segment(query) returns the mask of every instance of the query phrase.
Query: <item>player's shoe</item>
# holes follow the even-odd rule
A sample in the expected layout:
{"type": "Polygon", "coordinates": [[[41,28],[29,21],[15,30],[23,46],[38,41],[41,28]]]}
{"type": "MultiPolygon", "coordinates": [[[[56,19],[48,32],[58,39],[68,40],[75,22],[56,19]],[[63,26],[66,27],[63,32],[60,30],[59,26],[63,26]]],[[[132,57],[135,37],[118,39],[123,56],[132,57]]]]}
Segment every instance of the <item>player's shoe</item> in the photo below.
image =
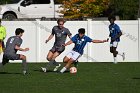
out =
{"type": "Polygon", "coordinates": [[[43,67],[41,67],[42,71],[45,72],[47,71],[47,69],[43,67]]]}
{"type": "Polygon", "coordinates": [[[78,66],[78,62],[80,61],[76,60],[73,64],[75,65],[73,66],[77,68],[78,66]]]}
{"type": "Polygon", "coordinates": [[[59,65],[55,67],[53,71],[55,71],[56,72],[61,65],[60,63],[59,65]]]}
{"type": "Polygon", "coordinates": [[[125,54],[124,52],[122,56],[124,62],[125,59],[125,54]]]}
{"type": "Polygon", "coordinates": [[[78,61],[76,62],[74,62],[74,67],[76,67],[77,69],[78,65],[78,61]]]}
{"type": "Polygon", "coordinates": [[[27,73],[27,71],[25,69],[23,72],[23,75],[26,75],[27,73]]]}
{"type": "Polygon", "coordinates": [[[114,64],[117,64],[119,62],[115,61],[114,60],[114,64]]]}

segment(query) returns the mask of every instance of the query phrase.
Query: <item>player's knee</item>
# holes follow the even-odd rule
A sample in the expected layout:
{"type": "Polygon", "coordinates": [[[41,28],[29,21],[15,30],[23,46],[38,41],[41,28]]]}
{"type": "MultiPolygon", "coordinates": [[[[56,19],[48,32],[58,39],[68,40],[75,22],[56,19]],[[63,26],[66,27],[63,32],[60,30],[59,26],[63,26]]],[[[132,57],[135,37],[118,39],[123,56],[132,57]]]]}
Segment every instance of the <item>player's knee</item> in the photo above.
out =
{"type": "Polygon", "coordinates": [[[63,58],[63,62],[66,63],[69,61],[69,57],[68,59],[66,56],[63,58]]]}
{"type": "Polygon", "coordinates": [[[21,55],[20,59],[25,60],[26,60],[26,56],[25,55],[21,55]]]}
{"type": "Polygon", "coordinates": [[[49,61],[51,61],[51,58],[49,57],[45,58],[49,61]]]}
{"type": "Polygon", "coordinates": [[[67,60],[65,59],[63,59],[63,63],[67,63],[67,60]]]}

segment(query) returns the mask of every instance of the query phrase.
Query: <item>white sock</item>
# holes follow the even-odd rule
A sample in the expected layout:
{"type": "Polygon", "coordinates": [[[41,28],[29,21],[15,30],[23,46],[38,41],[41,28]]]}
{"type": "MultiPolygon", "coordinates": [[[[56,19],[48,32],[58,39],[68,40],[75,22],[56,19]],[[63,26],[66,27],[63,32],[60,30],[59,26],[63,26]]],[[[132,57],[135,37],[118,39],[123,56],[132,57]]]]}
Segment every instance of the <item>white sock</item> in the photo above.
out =
{"type": "Polygon", "coordinates": [[[116,65],[117,61],[117,57],[114,57],[114,62],[116,65]]]}
{"type": "Polygon", "coordinates": [[[68,69],[65,67],[63,67],[60,72],[63,73],[68,69]]]}

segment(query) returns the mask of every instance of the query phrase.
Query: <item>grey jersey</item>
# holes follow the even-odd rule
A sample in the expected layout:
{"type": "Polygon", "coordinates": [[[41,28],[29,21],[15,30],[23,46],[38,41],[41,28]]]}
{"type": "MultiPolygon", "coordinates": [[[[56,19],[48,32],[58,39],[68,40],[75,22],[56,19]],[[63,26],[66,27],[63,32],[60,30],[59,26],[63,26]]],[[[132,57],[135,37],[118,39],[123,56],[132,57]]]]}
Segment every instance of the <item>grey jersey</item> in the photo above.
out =
{"type": "Polygon", "coordinates": [[[14,52],[14,55],[17,51],[15,48],[16,45],[20,47],[22,43],[22,39],[18,36],[13,36],[9,38],[6,43],[6,47],[4,53],[7,54],[13,54],[14,52]]]}
{"type": "Polygon", "coordinates": [[[71,35],[70,31],[66,28],[65,27],[61,29],[57,26],[54,26],[52,30],[52,35],[55,35],[55,39],[54,46],[60,46],[65,43],[67,35],[70,36],[71,36],[71,35]]]}

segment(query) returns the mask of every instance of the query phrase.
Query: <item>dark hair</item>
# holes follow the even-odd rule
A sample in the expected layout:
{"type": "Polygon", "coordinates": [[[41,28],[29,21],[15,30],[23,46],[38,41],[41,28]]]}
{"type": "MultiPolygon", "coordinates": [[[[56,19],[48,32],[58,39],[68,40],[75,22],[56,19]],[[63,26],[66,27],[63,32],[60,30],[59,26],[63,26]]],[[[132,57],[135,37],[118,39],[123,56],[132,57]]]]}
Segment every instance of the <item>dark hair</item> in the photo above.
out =
{"type": "Polygon", "coordinates": [[[15,32],[16,35],[19,35],[20,33],[24,33],[24,30],[20,28],[17,28],[15,32]]]}
{"type": "Polygon", "coordinates": [[[62,21],[64,24],[66,21],[62,18],[61,18],[57,20],[58,25],[59,23],[60,22],[62,21]]]}
{"type": "Polygon", "coordinates": [[[112,18],[115,22],[116,18],[115,16],[109,16],[108,18],[109,22],[112,18]]]}
{"type": "Polygon", "coordinates": [[[85,34],[85,29],[83,28],[81,28],[77,31],[81,34],[85,34]]]}

